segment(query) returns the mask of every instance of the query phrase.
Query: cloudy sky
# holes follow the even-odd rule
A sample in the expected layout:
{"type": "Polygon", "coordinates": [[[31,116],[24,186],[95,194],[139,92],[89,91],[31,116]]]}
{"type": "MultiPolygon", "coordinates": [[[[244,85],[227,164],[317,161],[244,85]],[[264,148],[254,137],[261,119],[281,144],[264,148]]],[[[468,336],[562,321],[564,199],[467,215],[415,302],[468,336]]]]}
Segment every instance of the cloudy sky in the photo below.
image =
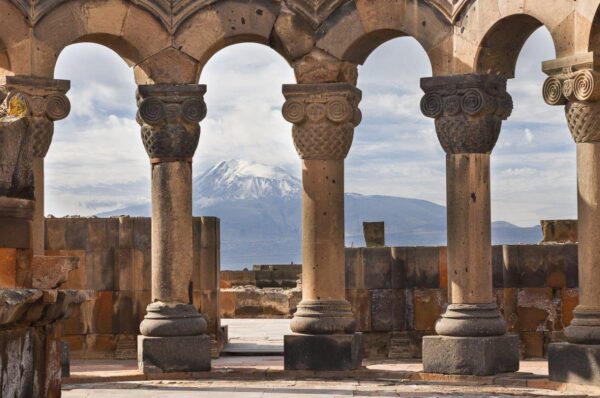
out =
{"type": "MultiPolygon", "coordinates": [[[[70,214],[88,215],[149,201],[149,166],[135,119],[134,83],[132,72],[116,54],[98,45],[78,44],[69,47],[60,55],[55,77],[71,80],[72,113],[67,120],[56,123],[54,140],[46,160],[46,212],[58,216],[70,214]]],[[[431,69],[425,53],[412,38],[398,38],[379,47],[359,70],[359,86],[363,91],[363,122],[357,129],[353,146],[346,162],[346,191],[367,194],[382,194],[424,199],[445,204],[445,157],[435,135],[432,121],[422,116],[419,109],[421,94],[419,79],[431,75],[431,69]]],[[[541,61],[555,58],[549,33],[543,27],[528,40],[519,59],[516,78],[509,82],[509,90],[514,99],[515,111],[505,124],[492,158],[492,218],[526,226],[537,224],[540,219],[576,217],[575,146],[571,138],[561,109],[547,106],[540,95],[544,77],[540,69],[541,61]]],[[[208,85],[206,100],[210,112],[202,125],[202,134],[195,158],[194,173],[200,173],[221,160],[237,158],[281,166],[298,176],[300,162],[293,147],[289,125],[281,116],[281,83],[294,83],[292,70],[278,54],[266,47],[254,44],[242,44],[229,47],[216,54],[209,62],[200,81],[208,85]]]]}

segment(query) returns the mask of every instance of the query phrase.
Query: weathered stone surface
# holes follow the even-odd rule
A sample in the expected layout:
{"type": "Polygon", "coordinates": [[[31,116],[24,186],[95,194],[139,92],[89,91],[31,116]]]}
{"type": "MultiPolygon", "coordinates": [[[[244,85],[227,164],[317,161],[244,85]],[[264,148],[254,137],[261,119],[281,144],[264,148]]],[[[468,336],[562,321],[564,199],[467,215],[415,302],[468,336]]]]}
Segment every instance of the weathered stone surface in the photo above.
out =
{"type": "Polygon", "coordinates": [[[57,288],[67,280],[71,271],[79,267],[79,258],[77,257],[40,256],[33,256],[33,260],[31,265],[32,269],[32,288],[49,289],[57,288]]]}
{"type": "Polygon", "coordinates": [[[363,340],[362,333],[356,333],[352,334],[314,335],[288,335],[284,336],[284,369],[289,370],[335,371],[360,369],[362,365],[363,349],[363,340]]]}
{"type": "Polygon", "coordinates": [[[549,379],[554,381],[575,383],[582,384],[600,384],[600,346],[596,345],[585,345],[565,343],[554,343],[549,345],[548,352],[549,379]]]}
{"type": "Polygon", "coordinates": [[[577,236],[577,220],[541,220],[542,234],[543,236],[542,243],[574,243],[578,241],[577,236]]]}
{"type": "Polygon", "coordinates": [[[407,264],[406,268],[407,276],[407,288],[439,288],[440,277],[439,272],[440,261],[439,257],[440,253],[438,247],[411,247],[406,249],[407,252],[406,257],[407,264]]]}
{"type": "Polygon", "coordinates": [[[207,371],[211,369],[211,362],[210,355],[211,349],[210,337],[206,335],[200,335],[198,336],[156,337],[142,336],[138,336],[138,362],[140,371],[144,373],[178,372],[207,371]]]}
{"type": "Polygon", "coordinates": [[[381,247],[385,246],[385,224],[382,220],[382,222],[363,222],[363,232],[366,245],[368,248],[375,247],[381,247]]]}
{"type": "Polygon", "coordinates": [[[423,337],[423,367],[425,372],[448,374],[466,374],[483,376],[501,373],[516,372],[519,368],[519,338],[515,335],[505,335],[503,336],[479,337],[461,337],[427,336],[423,337]]]}
{"type": "Polygon", "coordinates": [[[388,289],[392,288],[391,251],[389,247],[376,247],[361,251],[364,279],[363,286],[367,289],[388,289]]]}

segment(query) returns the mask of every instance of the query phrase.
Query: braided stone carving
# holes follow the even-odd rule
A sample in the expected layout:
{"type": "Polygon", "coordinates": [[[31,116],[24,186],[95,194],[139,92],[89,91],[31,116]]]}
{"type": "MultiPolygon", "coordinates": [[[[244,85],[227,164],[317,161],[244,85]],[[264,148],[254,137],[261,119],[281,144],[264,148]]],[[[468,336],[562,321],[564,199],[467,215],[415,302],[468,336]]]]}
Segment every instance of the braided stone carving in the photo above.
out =
{"type": "Polygon", "coordinates": [[[325,160],[344,159],[347,155],[352,144],[354,129],[361,121],[361,113],[358,107],[361,97],[361,91],[352,85],[345,83],[332,83],[328,84],[309,84],[283,85],[283,92],[286,99],[282,110],[284,118],[289,122],[293,124],[292,133],[294,144],[299,155],[302,159],[317,160],[325,160]]]}
{"type": "Polygon", "coordinates": [[[498,138],[500,132],[502,121],[507,119],[512,111],[512,99],[506,91],[506,79],[497,76],[473,74],[427,78],[421,79],[421,86],[425,93],[421,101],[421,110],[424,115],[435,119],[436,132],[441,145],[447,154],[468,153],[487,153],[491,152],[498,138]]]}
{"type": "Polygon", "coordinates": [[[543,88],[543,98],[550,105],[565,105],[565,113],[571,133],[575,142],[579,143],[600,142],[600,100],[600,74],[590,69],[576,71],[567,70],[562,73],[549,77],[545,82],[543,88]]]}
{"type": "Polygon", "coordinates": [[[54,126],[53,122],[64,119],[69,115],[71,107],[70,102],[66,94],[70,87],[70,81],[18,76],[7,77],[6,85],[10,91],[18,92],[25,95],[29,112],[29,131],[32,136],[33,142],[33,152],[35,157],[45,157],[49,149],[52,139],[54,130],[54,126]]]}
{"type": "Polygon", "coordinates": [[[142,128],[141,134],[144,145],[152,163],[175,161],[191,161],[197,147],[200,135],[200,128],[199,123],[206,117],[207,109],[203,97],[206,92],[206,85],[143,85],[138,87],[137,98],[138,109],[137,120],[142,128]]]}

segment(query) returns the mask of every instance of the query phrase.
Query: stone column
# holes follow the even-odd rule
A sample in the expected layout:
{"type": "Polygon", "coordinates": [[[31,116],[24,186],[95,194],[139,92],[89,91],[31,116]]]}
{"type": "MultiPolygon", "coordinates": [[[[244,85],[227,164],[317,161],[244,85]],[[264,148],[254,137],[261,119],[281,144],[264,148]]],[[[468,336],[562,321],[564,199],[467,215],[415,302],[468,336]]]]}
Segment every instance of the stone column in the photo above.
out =
{"type": "Polygon", "coordinates": [[[543,93],[545,101],[551,105],[564,105],[569,128],[576,144],[577,158],[577,184],[578,212],[577,233],[578,239],[579,305],[575,308],[572,323],[564,330],[568,343],[551,344],[549,348],[549,362],[550,378],[559,381],[600,384],[600,190],[600,75],[593,54],[585,54],[580,56],[552,61],[544,63],[544,68],[551,76],[545,81],[543,93]]]}
{"type": "Polygon", "coordinates": [[[6,76],[5,81],[6,86],[10,91],[23,93],[27,99],[29,111],[29,128],[33,141],[33,169],[35,192],[35,203],[32,232],[32,249],[34,255],[44,255],[45,247],[44,185],[44,160],[52,140],[54,129],[54,122],[66,118],[70,111],[70,101],[65,95],[70,88],[70,82],[66,80],[60,80],[21,76],[6,76]]]}
{"type": "Polygon", "coordinates": [[[449,306],[436,324],[437,336],[426,336],[423,341],[423,363],[425,371],[434,373],[488,375],[519,370],[519,337],[506,334],[507,328],[496,304],[492,292],[491,234],[490,187],[490,154],[498,138],[502,123],[512,112],[512,99],[506,91],[506,79],[490,75],[470,74],[422,79],[421,86],[426,94],[420,103],[423,114],[434,119],[438,138],[446,154],[447,191],[448,273],[449,306]]]}
{"type": "Polygon", "coordinates": [[[138,88],[138,109],[137,119],[142,128],[142,139],[151,162],[152,198],[152,302],[147,308],[147,314],[139,327],[142,335],[138,337],[138,361],[142,372],[197,371],[210,369],[210,337],[205,334],[207,325],[205,320],[192,304],[189,289],[193,267],[192,196],[192,158],[197,147],[200,134],[199,122],[206,116],[206,108],[203,98],[207,88],[203,85],[143,85],[138,88]]]}
{"type": "Polygon", "coordinates": [[[362,359],[362,343],[360,334],[355,334],[356,324],[350,305],[345,298],[344,219],[344,160],[351,146],[355,126],[360,123],[361,115],[358,106],[362,93],[352,85],[345,83],[309,84],[283,85],[283,91],[286,101],[283,107],[283,117],[293,125],[292,133],[295,147],[302,160],[302,252],[303,256],[302,275],[302,300],[291,323],[291,329],[296,335],[284,336],[285,369],[302,370],[335,370],[354,369],[360,366],[362,359]]]}

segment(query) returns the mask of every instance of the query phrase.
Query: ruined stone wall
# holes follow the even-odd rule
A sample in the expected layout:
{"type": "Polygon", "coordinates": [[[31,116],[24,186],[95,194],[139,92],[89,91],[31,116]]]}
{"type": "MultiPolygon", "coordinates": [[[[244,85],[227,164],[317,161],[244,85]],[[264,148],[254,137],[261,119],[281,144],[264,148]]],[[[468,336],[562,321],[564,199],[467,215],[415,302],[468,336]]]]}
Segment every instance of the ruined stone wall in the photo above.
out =
{"type": "MultiPolygon", "coordinates": [[[[421,355],[421,342],[424,335],[435,334],[434,325],[447,301],[447,268],[445,247],[386,247],[382,248],[346,248],[346,293],[358,320],[358,330],[364,332],[366,357],[415,358],[421,355]]],[[[509,332],[518,334],[521,340],[521,353],[523,357],[542,357],[546,355],[547,343],[564,339],[563,329],[570,324],[573,309],[577,304],[577,244],[548,244],[544,245],[510,245],[493,247],[493,284],[496,300],[508,324],[509,332]]]]}
{"type": "MultiPolygon", "coordinates": [[[[79,268],[71,272],[63,288],[78,289],[88,289],[93,291],[92,300],[82,305],[79,314],[66,321],[64,327],[64,339],[68,342],[72,358],[136,358],[136,337],[139,333],[139,325],[146,313],[146,307],[151,301],[151,218],[120,217],[116,218],[49,218],[46,222],[46,254],[52,256],[74,256],[80,259],[79,268]]],[[[194,269],[190,301],[209,318],[209,331],[213,339],[213,352],[216,356],[223,344],[218,316],[218,287],[220,260],[219,219],[212,217],[196,217],[193,222],[194,234],[194,269]]]]}
{"type": "Polygon", "coordinates": [[[282,264],[280,265],[253,265],[252,271],[246,269],[239,271],[222,271],[220,283],[221,288],[228,288],[251,285],[261,288],[296,288],[302,271],[302,264],[282,264]]]}

